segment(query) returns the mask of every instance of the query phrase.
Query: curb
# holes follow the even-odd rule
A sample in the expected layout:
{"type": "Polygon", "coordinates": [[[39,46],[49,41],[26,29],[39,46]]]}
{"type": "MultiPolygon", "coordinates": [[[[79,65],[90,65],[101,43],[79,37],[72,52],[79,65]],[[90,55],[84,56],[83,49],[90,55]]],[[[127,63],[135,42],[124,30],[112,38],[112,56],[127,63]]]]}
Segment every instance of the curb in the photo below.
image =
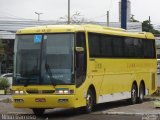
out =
{"type": "Polygon", "coordinates": [[[143,99],[147,100],[156,101],[154,100],[159,100],[160,102],[160,97],[146,97],[143,99]]]}
{"type": "Polygon", "coordinates": [[[102,112],[102,114],[107,115],[123,115],[130,116],[128,115],[132,116],[143,115],[141,116],[146,115],[160,115],[160,113],[133,113],[119,112],[102,112]]]}
{"type": "MultiPolygon", "coordinates": [[[[96,113],[96,112],[92,114],[96,114],[99,115],[97,114],[110,115],[117,115],[132,116],[143,116],[147,115],[148,116],[153,116],[151,115],[156,116],[154,115],[159,116],[160,116],[160,110],[159,112],[160,108],[159,110],[155,112],[149,111],[144,112],[142,111],[136,112],[138,111],[128,111],[122,112],[124,111],[120,112],[122,111],[116,111],[112,110],[114,111],[110,110],[100,111],[96,113]]],[[[148,101],[152,102],[159,101],[160,103],[160,97],[153,97],[147,96],[149,97],[145,97],[144,100],[144,101],[148,101]]],[[[155,108],[156,109],[159,107],[155,108]]]]}
{"type": "Polygon", "coordinates": [[[2,102],[7,99],[10,99],[8,98],[2,98],[1,100],[0,98],[0,102],[2,102]]]}
{"type": "Polygon", "coordinates": [[[11,97],[7,97],[5,98],[1,98],[0,101],[1,102],[5,101],[3,100],[11,99],[11,97]]]}
{"type": "Polygon", "coordinates": [[[109,115],[134,115],[132,116],[137,115],[142,115],[144,113],[132,113],[120,112],[102,112],[102,114],[109,115]]]}

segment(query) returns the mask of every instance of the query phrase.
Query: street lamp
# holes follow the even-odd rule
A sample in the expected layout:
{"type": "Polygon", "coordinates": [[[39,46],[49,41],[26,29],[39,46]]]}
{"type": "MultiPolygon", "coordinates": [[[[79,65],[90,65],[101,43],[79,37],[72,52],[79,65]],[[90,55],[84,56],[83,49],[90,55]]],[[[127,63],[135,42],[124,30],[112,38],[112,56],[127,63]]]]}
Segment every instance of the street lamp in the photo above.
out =
{"type": "Polygon", "coordinates": [[[36,12],[34,13],[38,15],[38,21],[40,21],[40,15],[44,13],[40,13],[36,12]]]}
{"type": "Polygon", "coordinates": [[[68,0],[68,24],[70,24],[70,0],[68,0]]]}

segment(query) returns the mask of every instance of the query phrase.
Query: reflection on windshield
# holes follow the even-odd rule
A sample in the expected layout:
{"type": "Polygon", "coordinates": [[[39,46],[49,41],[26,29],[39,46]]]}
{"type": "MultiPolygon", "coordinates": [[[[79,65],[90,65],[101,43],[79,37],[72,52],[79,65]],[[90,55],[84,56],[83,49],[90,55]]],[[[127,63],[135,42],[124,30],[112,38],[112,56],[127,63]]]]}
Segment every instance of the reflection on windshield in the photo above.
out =
{"type": "Polygon", "coordinates": [[[26,86],[32,84],[50,84],[54,85],[59,84],[73,84],[72,76],[73,68],[72,69],[73,63],[73,46],[74,34],[50,34],[42,36],[45,38],[44,40],[39,42],[35,42],[35,35],[18,35],[17,38],[18,42],[17,47],[16,68],[16,75],[15,84],[25,85],[26,86]]]}
{"type": "Polygon", "coordinates": [[[30,83],[35,84],[39,81],[39,77],[40,71],[39,72],[40,64],[40,47],[41,47],[40,43],[38,44],[33,44],[34,35],[26,35],[24,38],[23,34],[16,38],[18,38],[18,49],[17,53],[16,66],[17,80],[19,84],[21,84],[28,85],[26,84],[30,82],[30,83]]]}
{"type": "Polygon", "coordinates": [[[73,36],[72,34],[68,35],[70,34],[48,34],[46,38],[47,38],[46,45],[46,53],[45,66],[48,66],[50,74],[48,74],[46,70],[44,78],[45,76],[44,82],[49,82],[51,78],[53,79],[54,83],[59,84],[70,84],[72,83],[71,79],[72,81],[71,75],[72,77],[72,68],[73,60],[72,62],[73,56],[73,48],[72,50],[73,42],[73,36]],[[49,75],[49,76],[51,77],[45,77],[49,75]],[[46,79],[47,78],[49,79],[46,79]]]}

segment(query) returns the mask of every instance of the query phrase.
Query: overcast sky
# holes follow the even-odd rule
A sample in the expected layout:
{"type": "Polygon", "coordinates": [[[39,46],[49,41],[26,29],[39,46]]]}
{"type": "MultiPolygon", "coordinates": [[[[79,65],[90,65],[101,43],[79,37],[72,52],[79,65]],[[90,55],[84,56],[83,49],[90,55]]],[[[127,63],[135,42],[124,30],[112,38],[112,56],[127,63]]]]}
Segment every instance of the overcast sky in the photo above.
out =
{"type": "MultiPolygon", "coordinates": [[[[0,19],[12,18],[21,19],[21,18],[28,19],[37,19],[37,15],[33,12],[40,12],[44,13],[41,16],[41,20],[57,20],[61,17],[67,15],[67,4],[68,0],[0,0],[0,19]]],[[[71,14],[74,14],[76,11],[80,12],[83,17],[90,20],[94,21],[98,21],[102,22],[106,21],[106,11],[110,10],[110,21],[113,22],[118,22],[119,14],[118,2],[121,0],[70,0],[71,2],[71,14]]],[[[131,2],[131,13],[136,16],[134,18],[140,21],[143,21],[147,19],[148,19],[150,15],[151,17],[152,24],[160,24],[160,13],[159,15],[160,7],[160,0],[130,0],[131,2]]]]}

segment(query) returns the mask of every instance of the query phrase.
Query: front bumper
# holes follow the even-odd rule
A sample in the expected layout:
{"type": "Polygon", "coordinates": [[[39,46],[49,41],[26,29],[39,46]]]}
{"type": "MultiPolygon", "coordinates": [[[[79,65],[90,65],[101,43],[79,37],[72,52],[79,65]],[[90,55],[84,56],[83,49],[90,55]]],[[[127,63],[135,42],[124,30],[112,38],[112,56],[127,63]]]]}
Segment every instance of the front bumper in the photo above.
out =
{"type": "Polygon", "coordinates": [[[40,95],[34,94],[36,95],[13,95],[13,106],[17,108],[74,108],[78,107],[76,105],[76,100],[75,95],[40,95]],[[37,101],[37,99],[42,99],[46,101],[37,101]],[[21,100],[21,102],[17,102],[17,100],[21,100]]]}

